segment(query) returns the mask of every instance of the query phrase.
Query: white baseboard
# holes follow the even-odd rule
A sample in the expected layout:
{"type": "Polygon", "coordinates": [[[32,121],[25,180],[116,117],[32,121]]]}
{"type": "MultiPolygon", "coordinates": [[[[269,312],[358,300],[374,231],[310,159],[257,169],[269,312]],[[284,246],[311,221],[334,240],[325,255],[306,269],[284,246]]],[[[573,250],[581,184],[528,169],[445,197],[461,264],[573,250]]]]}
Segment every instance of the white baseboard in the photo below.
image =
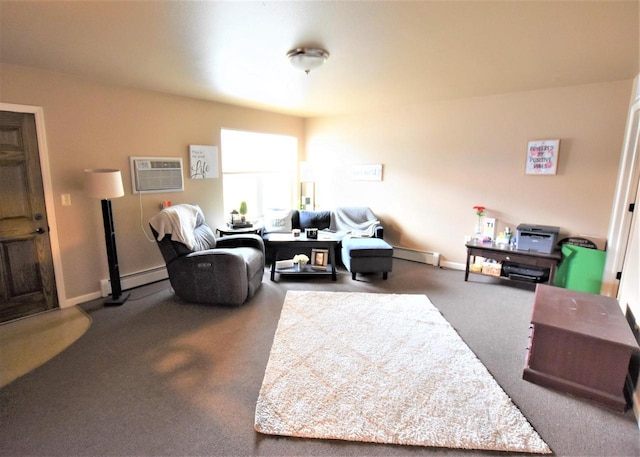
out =
{"type": "Polygon", "coordinates": [[[419,251],[417,250],[394,246],[394,250],[393,257],[405,260],[408,260],[427,264],[436,266],[440,266],[440,253],[427,251],[419,251]]]}
{"type": "Polygon", "coordinates": [[[80,296],[74,297],[67,299],[64,305],[60,304],[60,308],[66,308],[84,303],[96,299],[101,298],[101,293],[96,291],[91,293],[80,296]]]}
{"type": "MultiPolygon", "coordinates": [[[[126,290],[165,279],[169,277],[165,266],[125,275],[121,277],[121,286],[122,290],[126,290]]],[[[100,283],[102,297],[106,297],[111,294],[111,287],[110,280],[101,280],[100,283]]]]}
{"type": "MultiPolygon", "coordinates": [[[[440,253],[427,251],[422,251],[394,246],[394,257],[400,259],[419,262],[434,266],[460,270],[465,270],[465,265],[460,263],[441,261],[440,253]]],[[[121,286],[123,290],[126,290],[169,278],[165,266],[159,267],[129,274],[121,277],[121,286]]],[[[100,281],[100,297],[108,297],[111,293],[110,280],[106,279],[100,281]]],[[[69,305],[70,306],[97,298],[97,294],[90,294],[85,296],[70,300],[69,305]]]]}
{"type": "Polygon", "coordinates": [[[442,260],[439,252],[423,251],[394,246],[394,252],[393,257],[395,258],[433,265],[438,267],[464,271],[467,266],[463,263],[444,261],[442,260]]]}
{"type": "Polygon", "coordinates": [[[466,267],[466,263],[460,263],[456,262],[444,261],[445,262],[441,262],[441,267],[451,269],[464,271],[466,267]]]}

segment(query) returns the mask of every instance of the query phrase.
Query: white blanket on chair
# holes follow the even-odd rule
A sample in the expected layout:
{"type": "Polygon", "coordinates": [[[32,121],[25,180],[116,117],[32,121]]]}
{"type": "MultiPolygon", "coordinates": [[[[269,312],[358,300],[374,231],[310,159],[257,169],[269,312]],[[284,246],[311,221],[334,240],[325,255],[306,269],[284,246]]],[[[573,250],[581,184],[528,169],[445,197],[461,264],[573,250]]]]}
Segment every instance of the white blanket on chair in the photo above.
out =
{"type": "Polygon", "coordinates": [[[150,224],[158,234],[158,241],[162,240],[166,234],[170,234],[173,241],[177,241],[186,245],[189,249],[193,250],[195,245],[194,229],[195,229],[200,208],[196,205],[180,204],[163,209],[164,210],[152,217],[149,222],[150,224]]]}
{"type": "Polygon", "coordinates": [[[375,234],[375,229],[380,223],[372,211],[367,207],[338,207],[332,213],[331,218],[330,229],[336,232],[346,232],[352,237],[373,237],[375,234]]]}

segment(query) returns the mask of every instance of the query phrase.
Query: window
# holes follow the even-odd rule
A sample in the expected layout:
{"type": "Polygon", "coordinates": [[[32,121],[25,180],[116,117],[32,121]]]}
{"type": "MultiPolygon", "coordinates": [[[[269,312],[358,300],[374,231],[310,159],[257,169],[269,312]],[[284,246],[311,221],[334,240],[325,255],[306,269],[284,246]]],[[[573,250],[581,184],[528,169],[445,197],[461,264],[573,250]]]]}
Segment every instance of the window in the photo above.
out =
{"type": "Polygon", "coordinates": [[[221,146],[224,210],[227,215],[233,210],[238,210],[241,202],[246,201],[248,210],[247,215],[248,219],[255,219],[263,216],[267,208],[294,208],[296,199],[297,138],[289,136],[223,129],[221,133],[221,146]]]}

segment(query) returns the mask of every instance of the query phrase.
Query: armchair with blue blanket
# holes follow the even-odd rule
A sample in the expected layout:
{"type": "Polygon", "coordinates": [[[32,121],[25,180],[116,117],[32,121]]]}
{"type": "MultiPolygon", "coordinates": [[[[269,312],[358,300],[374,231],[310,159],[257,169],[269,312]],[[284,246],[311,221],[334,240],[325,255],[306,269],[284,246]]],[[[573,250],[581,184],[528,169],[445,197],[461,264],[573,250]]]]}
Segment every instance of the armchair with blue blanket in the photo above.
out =
{"type": "Polygon", "coordinates": [[[166,208],[150,219],[149,223],[161,253],[165,261],[171,285],[177,296],[188,302],[196,303],[239,306],[255,294],[261,285],[264,272],[264,243],[259,235],[239,235],[227,236],[216,239],[212,230],[206,223],[201,209],[196,205],[181,204],[166,208]]]}

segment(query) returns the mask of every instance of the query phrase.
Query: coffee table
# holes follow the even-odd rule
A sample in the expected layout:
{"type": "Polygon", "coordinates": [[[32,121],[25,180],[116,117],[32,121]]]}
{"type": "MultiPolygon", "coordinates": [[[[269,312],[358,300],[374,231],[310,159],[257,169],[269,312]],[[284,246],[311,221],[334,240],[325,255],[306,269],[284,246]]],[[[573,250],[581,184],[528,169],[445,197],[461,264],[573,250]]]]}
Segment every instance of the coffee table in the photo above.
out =
{"type": "Polygon", "coordinates": [[[310,276],[321,275],[330,275],[333,281],[337,280],[336,268],[335,249],[337,245],[341,240],[342,236],[338,234],[318,231],[318,239],[313,239],[309,238],[303,233],[296,237],[289,233],[271,233],[267,241],[274,249],[274,258],[271,267],[271,281],[275,281],[275,274],[292,275],[306,275],[310,276]],[[293,247],[298,248],[327,249],[329,256],[326,269],[314,269],[310,265],[306,265],[299,270],[294,267],[284,268],[277,268],[276,263],[278,260],[278,251],[286,247],[289,248],[293,247]]]}

